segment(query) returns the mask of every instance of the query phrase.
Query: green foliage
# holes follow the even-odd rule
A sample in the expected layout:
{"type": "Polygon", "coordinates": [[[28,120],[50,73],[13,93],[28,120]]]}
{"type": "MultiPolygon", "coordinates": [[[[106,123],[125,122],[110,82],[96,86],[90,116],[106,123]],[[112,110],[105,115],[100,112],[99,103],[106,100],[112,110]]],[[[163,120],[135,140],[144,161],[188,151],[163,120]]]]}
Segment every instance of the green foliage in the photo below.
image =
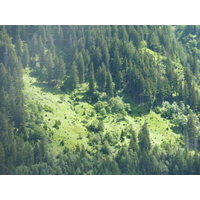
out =
{"type": "Polygon", "coordinates": [[[113,95],[113,90],[112,77],[110,72],[108,70],[107,75],[107,80],[106,89],[106,93],[108,97],[109,98],[113,97],[114,93],[113,95]]]}
{"type": "Polygon", "coordinates": [[[95,91],[95,77],[94,73],[93,62],[90,67],[90,71],[89,82],[89,91],[90,95],[93,95],[95,91]]]}
{"type": "Polygon", "coordinates": [[[103,107],[100,111],[100,115],[104,117],[106,117],[107,113],[106,114],[106,109],[104,108],[103,107]]]}
{"type": "Polygon", "coordinates": [[[54,111],[54,109],[47,105],[44,105],[43,109],[47,112],[53,113],[54,111]]]}
{"type": "Polygon", "coordinates": [[[55,120],[55,123],[53,127],[57,129],[59,129],[60,124],[61,126],[61,121],[59,120],[55,120]]]}
{"type": "Polygon", "coordinates": [[[72,66],[71,79],[71,85],[73,89],[77,88],[78,84],[79,84],[79,80],[77,66],[75,62],[74,62],[72,66]]]}
{"type": "Polygon", "coordinates": [[[151,145],[149,135],[149,131],[147,126],[147,122],[146,121],[142,127],[141,127],[138,137],[139,142],[138,143],[140,147],[141,150],[144,151],[149,151],[151,147],[151,145]]]}
{"type": "Polygon", "coordinates": [[[198,150],[199,131],[200,127],[199,118],[197,114],[200,109],[199,88],[200,30],[199,26],[137,26],[0,26],[0,174],[200,174],[200,156],[198,150]],[[179,137],[174,137],[170,134],[183,133],[186,149],[179,144],[181,139],[175,142],[169,141],[179,137]],[[66,100],[60,99],[62,92],[58,89],[64,81],[63,91],[70,93],[73,89],[75,95],[70,99],[68,95],[64,96],[66,100]],[[22,78],[22,67],[26,74],[30,68],[31,75],[37,76],[37,82],[33,76],[28,80],[24,75],[24,92],[22,78]],[[155,119],[149,119],[155,116],[149,111],[157,105],[156,111],[162,115],[155,119]],[[120,96],[128,96],[130,104],[125,104],[120,96]],[[137,131],[146,118],[151,123],[148,128],[146,123],[137,131]],[[162,125],[166,121],[162,117],[167,118],[166,122],[174,126],[162,125]],[[43,98],[43,92],[45,96],[49,92],[48,100],[43,98]],[[137,117],[141,109],[144,115],[137,117]],[[161,146],[157,146],[153,142],[158,142],[161,146]],[[37,100],[43,106],[37,105],[37,100]],[[84,123],[88,122],[85,130],[84,123]],[[52,135],[52,126],[55,128],[52,135]],[[61,100],[63,104],[58,104],[61,100]]]}
{"type": "Polygon", "coordinates": [[[112,98],[109,100],[109,104],[113,112],[124,114],[125,110],[124,109],[124,102],[123,102],[121,97],[117,96],[117,97],[112,98]]]}

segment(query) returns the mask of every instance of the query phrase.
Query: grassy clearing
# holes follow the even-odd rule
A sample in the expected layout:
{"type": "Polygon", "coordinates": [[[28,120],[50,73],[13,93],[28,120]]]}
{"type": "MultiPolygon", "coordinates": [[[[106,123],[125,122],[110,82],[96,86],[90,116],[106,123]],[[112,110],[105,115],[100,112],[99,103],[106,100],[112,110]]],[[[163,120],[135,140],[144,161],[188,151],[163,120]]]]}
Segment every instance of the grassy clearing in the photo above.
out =
{"type": "MultiPolygon", "coordinates": [[[[49,144],[52,150],[56,155],[66,147],[70,148],[74,148],[77,144],[84,145],[86,149],[90,150],[91,148],[88,144],[88,140],[87,136],[89,132],[86,127],[89,123],[101,117],[99,114],[91,115],[91,111],[95,109],[91,104],[87,103],[87,84],[83,84],[79,89],[75,91],[76,98],[78,98],[77,102],[72,95],[64,93],[57,88],[53,88],[44,83],[38,82],[36,78],[30,76],[30,71],[26,69],[23,76],[24,84],[24,93],[28,100],[41,103],[40,104],[43,108],[46,105],[53,109],[53,112],[48,112],[43,109],[42,113],[44,120],[49,128],[49,133],[53,132],[52,140],[49,144]],[[56,120],[60,120],[61,124],[58,129],[54,128],[56,120]],[[65,144],[61,146],[61,142],[65,144]]],[[[117,114],[112,113],[108,113],[105,118],[102,118],[104,125],[104,133],[109,132],[113,135],[120,135],[121,131],[131,125],[132,125],[137,134],[146,120],[149,127],[150,137],[152,145],[156,144],[160,144],[165,141],[174,144],[179,143],[181,134],[177,134],[172,131],[173,124],[168,120],[163,119],[160,115],[152,111],[149,113],[145,112],[142,107],[137,104],[133,103],[131,98],[127,96],[123,96],[124,103],[130,103],[132,112],[132,114],[126,116],[122,121],[117,121],[117,114]]],[[[119,140],[119,145],[128,145],[129,139],[126,138],[122,144],[119,140]]]]}

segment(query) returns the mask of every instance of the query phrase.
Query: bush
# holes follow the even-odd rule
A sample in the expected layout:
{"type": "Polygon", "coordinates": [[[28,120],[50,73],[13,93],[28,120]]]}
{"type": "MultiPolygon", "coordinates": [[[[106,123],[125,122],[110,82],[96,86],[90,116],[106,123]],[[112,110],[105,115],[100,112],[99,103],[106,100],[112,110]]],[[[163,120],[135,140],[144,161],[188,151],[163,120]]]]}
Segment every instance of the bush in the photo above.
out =
{"type": "Polygon", "coordinates": [[[104,125],[103,121],[99,121],[97,129],[97,131],[102,131],[103,133],[104,129],[104,125]]]}
{"type": "Polygon", "coordinates": [[[54,111],[54,109],[47,105],[46,106],[45,104],[43,109],[47,112],[53,113],[54,111]]]}
{"type": "Polygon", "coordinates": [[[123,113],[123,115],[125,110],[124,109],[124,104],[121,97],[117,96],[118,97],[112,98],[110,99],[109,103],[111,107],[113,112],[118,113],[123,113]]]}
{"type": "Polygon", "coordinates": [[[102,108],[100,112],[100,115],[104,117],[105,117],[107,113],[106,112],[105,108],[102,108]]]}
{"type": "Polygon", "coordinates": [[[56,120],[55,123],[55,125],[53,127],[57,129],[59,129],[60,124],[61,126],[61,121],[60,120],[56,120]]]}
{"type": "Polygon", "coordinates": [[[87,127],[88,130],[90,131],[97,132],[98,128],[99,121],[96,119],[92,121],[87,127]]]}
{"type": "Polygon", "coordinates": [[[106,107],[107,106],[105,102],[99,101],[96,103],[95,103],[94,107],[97,112],[98,112],[102,111],[100,110],[106,107]]]}
{"type": "Polygon", "coordinates": [[[60,146],[64,146],[64,141],[63,139],[60,143],[60,146]]]}

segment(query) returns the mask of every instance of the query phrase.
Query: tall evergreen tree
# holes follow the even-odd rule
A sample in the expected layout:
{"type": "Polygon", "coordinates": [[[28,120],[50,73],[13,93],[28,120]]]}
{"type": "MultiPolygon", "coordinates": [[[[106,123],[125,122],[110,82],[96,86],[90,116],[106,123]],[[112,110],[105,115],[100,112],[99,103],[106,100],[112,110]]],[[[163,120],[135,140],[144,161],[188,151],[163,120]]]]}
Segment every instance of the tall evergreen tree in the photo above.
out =
{"type": "Polygon", "coordinates": [[[6,170],[5,161],[5,153],[3,145],[1,141],[0,142],[0,175],[1,175],[5,174],[6,170]]]}
{"type": "Polygon", "coordinates": [[[129,149],[133,149],[131,150],[136,151],[138,150],[138,146],[137,141],[136,134],[134,130],[131,130],[130,132],[131,136],[129,144],[129,149]]]}
{"type": "Polygon", "coordinates": [[[76,61],[79,74],[79,78],[80,84],[84,83],[85,79],[85,67],[83,57],[81,52],[79,52],[78,57],[76,61]]]}
{"type": "Polygon", "coordinates": [[[76,63],[74,62],[72,65],[71,80],[71,84],[73,89],[77,88],[77,87],[79,83],[79,79],[77,67],[76,63]]]}
{"type": "Polygon", "coordinates": [[[107,81],[107,75],[106,68],[104,63],[102,63],[101,67],[98,68],[96,78],[97,76],[97,82],[99,91],[101,92],[105,92],[106,85],[107,81]]]}
{"type": "Polygon", "coordinates": [[[185,133],[185,139],[186,147],[190,149],[196,149],[198,144],[197,135],[198,134],[194,118],[195,117],[191,114],[189,114],[187,120],[186,128],[185,133]]]}
{"type": "Polygon", "coordinates": [[[107,77],[106,81],[107,79],[106,84],[106,93],[108,98],[114,97],[113,96],[113,86],[112,77],[110,71],[107,71],[107,77]]]}
{"type": "Polygon", "coordinates": [[[16,51],[18,56],[21,56],[22,50],[22,42],[19,34],[18,33],[16,40],[16,51]]]}
{"type": "Polygon", "coordinates": [[[54,68],[54,78],[56,81],[56,85],[59,79],[60,82],[61,80],[62,82],[65,75],[66,71],[65,73],[65,64],[62,58],[60,57],[61,58],[57,58],[55,64],[56,66],[54,68]]]}
{"type": "Polygon", "coordinates": [[[28,47],[25,43],[24,45],[22,59],[23,68],[28,68],[29,66],[29,52],[28,47]]]}
{"type": "Polygon", "coordinates": [[[151,147],[150,139],[149,134],[148,125],[147,127],[147,123],[146,121],[142,127],[141,127],[138,137],[140,149],[143,151],[149,151],[151,147]]]}
{"type": "Polygon", "coordinates": [[[52,79],[53,81],[53,77],[54,63],[53,58],[51,52],[47,52],[46,59],[45,60],[45,64],[47,72],[47,81],[50,86],[52,79]]]}
{"type": "Polygon", "coordinates": [[[90,69],[89,84],[89,93],[92,95],[95,91],[95,78],[93,64],[92,62],[90,65],[90,69]]]}

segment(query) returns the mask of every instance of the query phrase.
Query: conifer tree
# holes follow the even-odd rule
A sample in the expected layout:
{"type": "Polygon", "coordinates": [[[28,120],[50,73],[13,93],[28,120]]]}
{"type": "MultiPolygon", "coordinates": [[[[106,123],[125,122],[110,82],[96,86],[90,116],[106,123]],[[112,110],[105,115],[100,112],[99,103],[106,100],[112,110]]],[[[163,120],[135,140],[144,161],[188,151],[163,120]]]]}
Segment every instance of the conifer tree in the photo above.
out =
{"type": "Polygon", "coordinates": [[[106,93],[108,98],[114,97],[113,96],[113,88],[112,77],[110,71],[107,71],[107,77],[106,81],[107,79],[106,84],[106,93]]]}
{"type": "Polygon", "coordinates": [[[29,66],[29,52],[28,47],[25,43],[24,45],[23,52],[22,60],[23,68],[28,68],[29,66]]]}
{"type": "Polygon", "coordinates": [[[102,51],[101,49],[102,55],[102,60],[105,64],[106,68],[109,69],[110,63],[110,56],[108,48],[106,44],[103,44],[102,47],[102,51]]]}
{"type": "Polygon", "coordinates": [[[48,52],[46,56],[45,64],[46,62],[45,66],[46,64],[47,76],[47,80],[48,84],[51,84],[51,82],[53,79],[53,73],[54,67],[54,63],[51,52],[48,52]]]}
{"type": "Polygon", "coordinates": [[[35,56],[38,52],[38,44],[37,35],[38,34],[34,33],[31,40],[31,45],[29,45],[29,50],[31,57],[35,57],[35,56]]]}
{"type": "Polygon", "coordinates": [[[116,89],[119,90],[122,88],[123,80],[123,76],[121,71],[118,71],[117,74],[116,85],[116,89]]]}
{"type": "Polygon", "coordinates": [[[95,91],[95,77],[94,72],[93,63],[91,63],[90,68],[89,84],[89,93],[92,95],[95,91]]]}
{"type": "Polygon", "coordinates": [[[78,73],[77,66],[75,62],[74,61],[72,65],[71,80],[71,84],[73,89],[77,88],[77,87],[79,83],[79,78],[78,73]]]}
{"type": "Polygon", "coordinates": [[[187,121],[185,133],[185,139],[186,147],[190,149],[196,149],[198,144],[197,138],[197,134],[198,134],[194,118],[195,117],[191,114],[189,114],[187,118],[187,121]]]}
{"type": "Polygon", "coordinates": [[[42,50],[41,50],[39,55],[40,67],[41,71],[45,66],[45,50],[44,46],[42,50]]]}
{"type": "Polygon", "coordinates": [[[96,48],[93,54],[94,54],[92,61],[93,61],[94,65],[94,70],[96,71],[99,66],[100,66],[102,59],[102,55],[101,51],[99,47],[96,47],[96,48]]]}
{"type": "Polygon", "coordinates": [[[101,67],[98,68],[97,73],[97,80],[98,88],[100,92],[105,92],[106,85],[107,81],[107,75],[106,68],[103,62],[101,66],[101,67]]]}
{"type": "Polygon", "coordinates": [[[197,97],[197,93],[195,89],[194,83],[193,83],[191,88],[189,92],[190,93],[189,97],[190,96],[189,100],[191,108],[195,111],[197,107],[197,100],[198,102],[197,97]]]}
{"type": "Polygon", "coordinates": [[[0,142],[0,175],[6,174],[5,173],[5,153],[3,145],[1,141],[0,142]]]}
{"type": "Polygon", "coordinates": [[[149,135],[149,131],[147,126],[147,122],[146,121],[142,127],[141,127],[138,137],[139,143],[138,141],[141,150],[144,151],[149,151],[151,147],[151,145],[149,135]]]}
{"type": "Polygon", "coordinates": [[[22,42],[19,34],[18,33],[16,40],[16,51],[18,56],[21,56],[22,50],[22,42]]]}
{"type": "Polygon", "coordinates": [[[60,82],[61,81],[62,81],[66,72],[65,71],[65,64],[62,58],[60,57],[61,58],[56,58],[56,60],[54,70],[54,77],[56,81],[56,85],[59,79],[60,82]]]}
{"type": "Polygon", "coordinates": [[[138,146],[137,141],[136,134],[134,130],[132,130],[130,131],[131,135],[131,136],[129,144],[129,149],[133,149],[131,150],[136,151],[138,150],[138,146]]]}
{"type": "Polygon", "coordinates": [[[85,79],[85,67],[83,57],[81,52],[79,52],[78,57],[76,62],[77,64],[78,71],[80,84],[84,83],[85,79]]]}

